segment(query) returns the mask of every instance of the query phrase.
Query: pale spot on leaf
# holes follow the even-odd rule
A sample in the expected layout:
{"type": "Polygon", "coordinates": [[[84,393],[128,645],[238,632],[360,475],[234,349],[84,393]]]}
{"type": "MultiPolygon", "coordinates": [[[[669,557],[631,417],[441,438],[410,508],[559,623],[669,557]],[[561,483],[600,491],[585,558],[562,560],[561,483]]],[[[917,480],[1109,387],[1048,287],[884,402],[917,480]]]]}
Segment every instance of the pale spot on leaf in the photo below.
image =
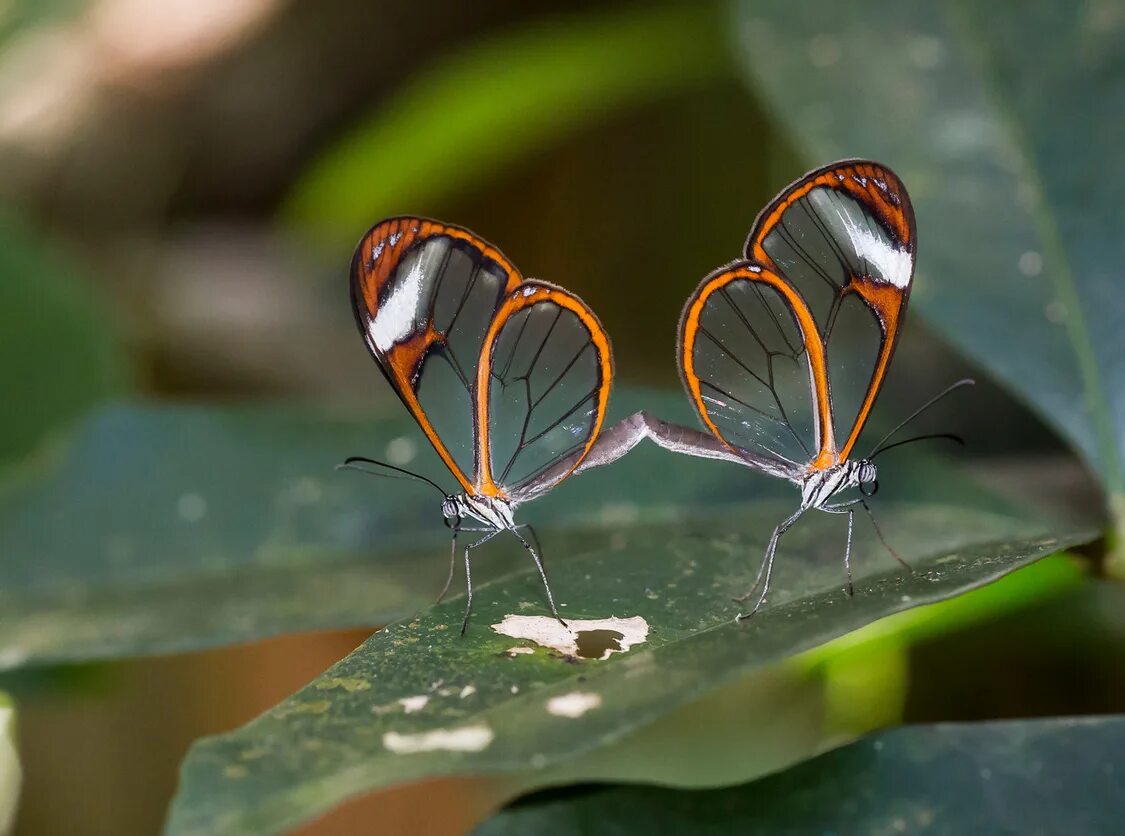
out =
{"type": "Polygon", "coordinates": [[[490,745],[494,736],[492,729],[483,723],[454,729],[440,729],[414,734],[402,734],[395,732],[388,732],[383,737],[383,744],[386,749],[397,754],[407,754],[436,751],[475,752],[482,751],[490,745]]]}
{"type": "Polygon", "coordinates": [[[614,653],[628,651],[631,647],[646,641],[649,629],[647,621],[641,617],[597,619],[584,620],[572,618],[566,628],[555,619],[547,616],[527,616],[507,614],[501,623],[492,625],[492,629],[498,633],[517,639],[529,640],[570,657],[579,656],[579,643],[582,638],[581,634],[602,631],[615,633],[613,646],[607,646],[594,658],[604,660],[614,653]]]}
{"type": "Polygon", "coordinates": [[[398,701],[402,706],[405,713],[409,714],[422,710],[431,698],[427,695],[418,695],[399,699],[398,701]]]}
{"type": "Polygon", "coordinates": [[[578,718],[588,711],[598,707],[602,704],[602,697],[596,693],[573,692],[568,694],[554,697],[547,701],[547,711],[552,715],[571,718],[578,718]]]}

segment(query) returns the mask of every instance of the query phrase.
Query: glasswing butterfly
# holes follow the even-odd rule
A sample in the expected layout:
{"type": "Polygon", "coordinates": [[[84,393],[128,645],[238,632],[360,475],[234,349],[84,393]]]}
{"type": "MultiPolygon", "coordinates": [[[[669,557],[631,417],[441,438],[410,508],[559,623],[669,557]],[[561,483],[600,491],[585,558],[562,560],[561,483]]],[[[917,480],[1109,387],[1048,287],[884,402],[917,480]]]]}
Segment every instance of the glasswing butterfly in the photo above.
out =
{"type": "Polygon", "coordinates": [[[559,286],[524,278],[499,250],[463,228],[415,217],[392,217],[374,226],[359,242],[351,267],[351,296],[358,329],[380,369],[456,481],[458,491],[450,493],[429,478],[388,463],[362,457],[349,457],[342,466],[372,465],[378,475],[422,480],[442,493],[441,513],[452,532],[449,575],[438,601],[448,590],[455,567],[458,532],[471,531],[484,535],[464,548],[467,600],[461,632],[465,633],[472,607],[470,552],[502,532],[511,532],[530,553],[542,579],[553,615],[560,621],[533,529],[514,522],[516,507],[539,496],[572,475],[619,458],[648,433],[637,415],[602,432],[614,372],[609,340],[598,320],[582,300],[559,286]]]}
{"type": "Polygon", "coordinates": [[[973,381],[959,381],[928,402],[884,437],[864,459],[851,456],[885,379],[903,324],[915,268],[916,224],[909,197],[901,180],[885,166],[865,160],[846,160],[816,169],[785,188],[758,216],[745,243],[744,258],[708,274],[688,300],[679,325],[677,352],[682,381],[708,433],[647,418],[649,434],[664,447],[692,455],[725,459],[793,482],[802,490],[799,508],[774,529],[754,585],[739,601],[761,590],[751,615],[766,601],[778,540],[810,508],[848,516],[848,536],[844,554],[849,594],[853,594],[850,555],[855,506],[864,508],[886,550],[906,565],[886,542],[865,500],[879,489],[874,456],[892,447],[926,438],[960,439],[950,434],[934,434],[885,444],[899,429],[950,391],[973,381]],[[847,499],[839,496],[854,487],[860,495],[847,499]]]}

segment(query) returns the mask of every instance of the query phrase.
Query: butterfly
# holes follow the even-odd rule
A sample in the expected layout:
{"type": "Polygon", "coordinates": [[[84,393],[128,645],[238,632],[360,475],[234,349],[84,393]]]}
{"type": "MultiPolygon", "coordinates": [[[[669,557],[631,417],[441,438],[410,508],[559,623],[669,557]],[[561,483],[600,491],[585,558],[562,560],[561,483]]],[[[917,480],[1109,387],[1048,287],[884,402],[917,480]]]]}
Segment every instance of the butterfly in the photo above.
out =
{"type": "Polygon", "coordinates": [[[464,228],[416,217],[392,217],[372,227],[359,242],[351,266],[351,298],[359,333],[384,375],[458,485],[451,493],[429,478],[392,464],[356,455],[341,466],[375,465],[375,474],[424,481],[442,493],[442,518],[452,530],[449,575],[438,601],[447,593],[455,570],[458,532],[471,531],[483,535],[463,549],[468,598],[461,633],[465,632],[472,609],[471,552],[502,532],[511,532],[533,558],[545,588],[551,612],[564,626],[555,604],[533,528],[515,523],[515,509],[574,475],[622,456],[648,432],[635,415],[602,432],[613,376],[610,340],[594,313],[577,295],[547,282],[525,279],[499,250],[464,228]]]}
{"type": "Polygon", "coordinates": [[[949,392],[972,381],[957,381],[892,430],[863,459],[852,456],[887,374],[903,325],[914,274],[917,247],[915,218],[905,186],[889,168],[871,161],[847,160],[816,169],[789,185],[759,214],[746,241],[743,258],[708,274],[687,301],[680,320],[677,352],[682,381],[707,433],[649,418],[646,425],[654,441],[677,452],[728,460],[795,483],[802,493],[798,509],[774,528],[753,587],[736,601],[744,601],[761,588],[751,616],[766,602],[778,541],[810,508],[848,516],[848,533],[844,556],[849,594],[854,594],[850,556],[856,506],[866,511],[884,548],[906,565],[884,538],[866,500],[879,489],[875,455],[903,443],[938,437],[964,442],[950,433],[932,434],[886,445],[903,426],[949,392]],[[841,496],[856,488],[859,496],[841,496]]]}

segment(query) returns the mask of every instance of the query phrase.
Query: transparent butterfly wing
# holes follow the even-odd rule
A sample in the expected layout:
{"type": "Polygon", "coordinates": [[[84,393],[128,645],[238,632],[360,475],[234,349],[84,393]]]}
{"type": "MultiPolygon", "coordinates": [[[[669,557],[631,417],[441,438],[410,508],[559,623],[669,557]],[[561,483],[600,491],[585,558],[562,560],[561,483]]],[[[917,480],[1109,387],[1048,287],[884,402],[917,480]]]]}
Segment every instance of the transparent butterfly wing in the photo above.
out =
{"type": "Polygon", "coordinates": [[[819,338],[824,345],[833,425],[823,432],[832,459],[843,460],[849,455],[875,401],[886,374],[905,315],[916,259],[916,226],[909,197],[900,179],[883,165],[855,159],[816,169],[789,186],[758,216],[745,247],[745,257],[783,276],[798,292],[813,316],[819,338]]]}
{"type": "MultiPolygon", "coordinates": [[[[681,322],[680,365],[686,386],[706,426],[748,463],[774,475],[794,479],[806,462],[815,459],[819,442],[815,393],[810,385],[810,353],[800,323],[802,303],[781,278],[749,262],[738,262],[707,277],[689,300],[681,322]]],[[[820,347],[813,343],[814,360],[820,347]]]]}
{"type": "Polygon", "coordinates": [[[604,419],[612,378],[612,359],[608,338],[593,314],[579,298],[560,288],[540,281],[526,281],[503,301],[489,333],[481,360],[481,424],[486,427],[481,443],[489,465],[482,478],[482,491],[498,491],[521,503],[546,491],[564,479],[580,465],[596,441],[604,419]]]}
{"type": "Polygon", "coordinates": [[[357,248],[352,267],[352,300],[358,326],[368,347],[387,378],[464,490],[472,492],[479,480],[475,391],[481,347],[501,301],[522,281],[518,272],[499,251],[464,229],[418,218],[398,217],[383,221],[366,234],[357,248]]]}

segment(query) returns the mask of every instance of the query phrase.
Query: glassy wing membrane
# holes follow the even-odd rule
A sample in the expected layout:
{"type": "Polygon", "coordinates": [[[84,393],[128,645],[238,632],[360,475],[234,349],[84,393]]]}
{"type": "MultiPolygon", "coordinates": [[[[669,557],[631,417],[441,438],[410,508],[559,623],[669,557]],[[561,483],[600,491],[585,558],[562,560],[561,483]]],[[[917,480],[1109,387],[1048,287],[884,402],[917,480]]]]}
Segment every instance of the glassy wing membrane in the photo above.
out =
{"type": "Polygon", "coordinates": [[[612,379],[612,358],[608,338],[595,316],[578,297],[556,286],[537,281],[526,281],[503,300],[485,340],[478,372],[478,423],[482,429],[479,456],[485,464],[477,478],[480,493],[507,496],[519,503],[542,493],[574,472],[593,447],[603,423],[612,379]]]}
{"type": "Polygon", "coordinates": [[[815,335],[815,325],[801,298],[785,280],[755,264],[740,261],[707,277],[689,300],[680,324],[679,361],[685,384],[703,421],[715,436],[747,463],[771,474],[795,480],[821,448],[830,449],[832,437],[820,438],[830,405],[819,393],[828,391],[824,380],[820,389],[810,386],[810,376],[822,378],[823,346],[815,335]]]}
{"type": "Polygon", "coordinates": [[[904,318],[916,259],[916,235],[914,215],[906,189],[895,173],[876,163],[856,160],[838,163],[813,171],[787,188],[759,215],[745,245],[746,258],[782,276],[801,295],[814,319],[819,340],[825,345],[829,396],[836,425],[825,430],[824,437],[834,443],[823,449],[822,465],[848,458],[883,383],[904,318]],[[836,448],[835,439],[843,437],[843,443],[836,448]]]}
{"type": "Polygon", "coordinates": [[[480,478],[480,464],[477,460],[475,391],[482,346],[499,304],[523,281],[519,273],[499,251],[466,230],[419,218],[395,217],[376,225],[362,239],[353,258],[351,286],[354,312],[364,340],[385,375],[463,489],[472,493],[480,478]]]}

